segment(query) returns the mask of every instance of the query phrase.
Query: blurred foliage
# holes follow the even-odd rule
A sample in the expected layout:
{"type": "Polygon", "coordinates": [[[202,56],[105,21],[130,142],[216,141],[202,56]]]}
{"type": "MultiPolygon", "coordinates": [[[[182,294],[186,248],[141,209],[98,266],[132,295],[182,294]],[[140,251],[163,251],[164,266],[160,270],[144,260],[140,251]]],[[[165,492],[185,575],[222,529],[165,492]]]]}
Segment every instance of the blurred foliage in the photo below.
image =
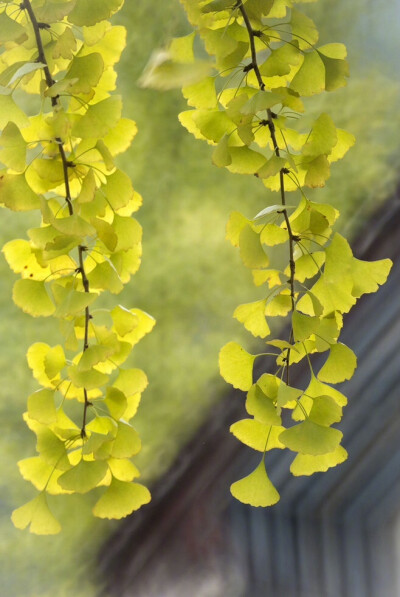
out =
{"type": "MultiPolygon", "coordinates": [[[[148,480],[154,480],[168,469],[180,449],[202,421],[225,387],[217,372],[218,350],[229,338],[248,343],[248,336],[231,316],[236,304],[254,299],[250,275],[239,264],[239,257],[225,239],[225,225],[230,212],[239,208],[250,217],[276,200],[259,182],[232,175],[211,165],[211,149],[192,139],[180,125],[176,115],[186,106],[178,92],[161,93],[138,88],[136,83],[153,49],[190,30],[177,0],[161,3],[151,0],[128,1],[117,20],[128,28],[128,45],[120,65],[119,87],[124,98],[125,114],[138,122],[139,134],[120,165],[130,173],[137,189],[144,195],[144,205],[138,216],[144,227],[144,255],[142,268],[121,301],[149,311],[159,321],[153,333],[143,340],[133,362],[147,371],[150,382],[137,418],[137,426],[144,443],[138,464],[148,480]]],[[[326,190],[311,193],[309,197],[333,203],[343,212],[339,226],[350,236],[358,231],[372,211],[397,188],[400,157],[400,126],[398,73],[400,49],[395,27],[400,11],[400,2],[386,3],[382,0],[324,0],[306,7],[321,31],[321,42],[344,41],[349,47],[352,76],[350,86],[332,95],[310,100],[308,107],[314,114],[326,109],[338,125],[357,135],[357,145],[334,172],[326,190]]],[[[38,339],[57,342],[57,331],[48,322],[33,320],[19,311],[11,301],[13,276],[2,258],[0,262],[1,314],[1,406],[2,496],[0,530],[2,589],[5,595],[46,597],[52,595],[95,595],[91,582],[94,559],[108,530],[116,524],[93,521],[89,513],[90,503],[79,497],[66,507],[61,498],[52,502],[63,522],[64,534],[55,538],[39,538],[13,530],[9,517],[12,508],[31,497],[31,488],[19,477],[15,461],[33,454],[33,440],[21,418],[29,392],[35,388],[25,361],[26,346],[38,339]]],[[[24,238],[29,218],[3,211],[0,224],[2,244],[15,237],[24,238]]]]}

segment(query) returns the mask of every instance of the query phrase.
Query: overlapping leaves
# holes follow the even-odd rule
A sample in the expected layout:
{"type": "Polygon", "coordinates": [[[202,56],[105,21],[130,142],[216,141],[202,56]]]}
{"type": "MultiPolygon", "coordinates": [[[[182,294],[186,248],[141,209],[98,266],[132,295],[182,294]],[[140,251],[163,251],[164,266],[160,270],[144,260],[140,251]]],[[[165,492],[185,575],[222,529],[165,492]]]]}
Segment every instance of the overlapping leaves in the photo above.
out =
{"type": "Polygon", "coordinates": [[[103,291],[119,294],[140,265],[142,232],[140,224],[131,216],[141,206],[141,198],[126,175],[115,166],[114,158],[128,148],[136,132],[136,123],[122,117],[122,99],[114,94],[116,75],[114,68],[125,45],[125,29],[109,24],[108,19],[121,8],[124,0],[24,0],[17,11],[9,2],[0,4],[0,132],[0,161],[4,167],[0,172],[0,200],[3,206],[15,211],[37,210],[40,215],[40,224],[28,231],[28,240],[12,240],[3,247],[3,253],[11,269],[20,276],[13,288],[13,301],[26,313],[34,317],[55,317],[65,342],[55,346],[37,342],[28,349],[28,363],[40,388],[29,397],[25,420],[37,438],[37,456],[19,462],[21,473],[40,492],[38,497],[13,512],[14,524],[38,534],[59,533],[60,526],[49,509],[47,495],[85,493],[100,487],[107,488],[93,509],[95,515],[104,518],[122,518],[149,501],[150,495],[145,487],[132,481],[140,474],[129,459],[142,449],[140,439],[131,423],[148,382],[145,373],[126,364],[133,346],[154,327],[153,317],[138,309],[128,309],[119,305],[110,311],[95,305],[103,291]],[[17,87],[28,94],[40,96],[39,112],[28,117],[19,106],[14,93],[17,87]],[[71,407],[75,400],[81,407],[71,407]]]}
{"type": "MultiPolygon", "coordinates": [[[[234,341],[222,347],[219,360],[221,376],[234,387],[247,392],[246,407],[249,417],[232,425],[231,431],[241,442],[262,454],[260,465],[250,475],[231,485],[232,494],[242,502],[256,506],[270,506],[280,499],[266,473],[265,456],[270,449],[289,449],[297,454],[291,466],[293,475],[307,475],[326,470],[344,461],[348,455],[341,445],[342,433],[333,426],[340,422],[347,399],[330,385],[350,379],[356,367],[356,357],[351,349],[339,341],[344,316],[363,294],[374,292],[386,281],[391,265],[389,259],[371,263],[354,258],[347,240],[332,231],[339,214],[333,206],[312,202],[308,196],[308,189],[323,187],[329,178],[332,164],[342,158],[356,141],[351,134],[336,127],[330,115],[323,112],[312,124],[304,117],[303,99],[320,93],[333,91],[345,85],[349,73],[345,48],[340,42],[319,46],[319,33],[313,21],[297,9],[304,0],[245,0],[237,2],[226,0],[181,0],[212,62],[216,75],[199,76],[198,81],[180,80],[189,109],[178,116],[182,125],[197,138],[213,146],[212,163],[237,174],[256,176],[269,190],[279,192],[279,201],[263,209],[252,220],[238,212],[231,214],[227,228],[227,239],[239,250],[242,263],[251,271],[255,285],[261,288],[257,298],[237,307],[233,315],[254,337],[264,339],[266,346],[264,353],[252,355],[234,341]],[[291,386],[291,366],[302,361],[310,370],[310,383],[305,389],[291,386]],[[274,263],[276,247],[284,248],[289,258],[288,265],[281,270],[274,263]],[[253,364],[269,358],[268,373],[255,380],[253,364]],[[292,424],[282,426],[284,410],[292,414],[292,424]],[[289,191],[300,191],[300,198],[286,199],[289,191]],[[283,329],[281,337],[273,337],[271,330],[283,329]],[[323,366],[314,357],[325,352],[323,366]],[[272,325],[271,318],[278,318],[280,326],[272,325]]],[[[196,70],[198,64],[193,49],[194,37],[190,36],[173,41],[174,47],[184,48],[185,61],[196,70]]],[[[154,87],[162,87],[158,66],[154,64],[145,83],[154,87]]],[[[171,52],[169,69],[173,70],[174,57],[171,52]]]]}

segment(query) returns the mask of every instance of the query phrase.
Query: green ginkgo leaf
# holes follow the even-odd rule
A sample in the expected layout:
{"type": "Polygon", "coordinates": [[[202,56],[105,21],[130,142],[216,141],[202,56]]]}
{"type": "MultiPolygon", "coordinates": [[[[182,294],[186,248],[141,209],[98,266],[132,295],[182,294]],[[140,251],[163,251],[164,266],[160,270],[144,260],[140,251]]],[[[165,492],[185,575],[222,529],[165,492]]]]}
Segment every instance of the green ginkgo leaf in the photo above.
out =
{"type": "Polygon", "coordinates": [[[90,93],[91,89],[97,85],[104,71],[104,62],[100,54],[96,52],[82,56],[75,56],[71,63],[66,75],[67,79],[75,80],[70,90],[71,93],[82,93],[86,94],[90,93]]]}
{"type": "Polygon", "coordinates": [[[78,387],[83,388],[87,390],[95,389],[101,387],[107,383],[109,379],[109,376],[94,369],[88,371],[86,370],[82,371],[76,366],[72,366],[68,368],[68,374],[73,384],[78,387]]]}
{"type": "Polygon", "coordinates": [[[81,292],[60,287],[53,284],[52,289],[55,297],[58,303],[57,309],[53,312],[56,317],[62,318],[70,316],[74,316],[82,313],[84,309],[93,303],[99,295],[92,293],[81,292]]]}
{"type": "Polygon", "coordinates": [[[115,351],[114,347],[101,345],[96,344],[91,346],[84,351],[79,361],[78,366],[78,371],[89,371],[95,366],[107,360],[115,351]]]}
{"type": "Polygon", "coordinates": [[[288,405],[299,398],[303,392],[299,389],[286,384],[282,379],[278,387],[277,398],[277,405],[281,407],[288,407],[288,405]]]}
{"type": "Polygon", "coordinates": [[[256,174],[266,162],[265,156],[258,152],[253,150],[246,146],[241,147],[231,147],[229,151],[231,162],[227,165],[227,169],[231,172],[241,174],[256,174]]]}
{"type": "Polygon", "coordinates": [[[111,416],[116,420],[119,420],[124,414],[127,408],[128,404],[127,398],[120,390],[115,387],[108,387],[107,390],[105,401],[104,401],[107,406],[111,416]]]}
{"type": "Polygon", "coordinates": [[[270,334],[270,330],[266,320],[265,313],[266,299],[252,303],[244,304],[237,307],[233,315],[239,322],[243,323],[244,327],[256,337],[264,338],[270,334]]]}
{"type": "Polygon", "coordinates": [[[44,358],[44,371],[48,378],[51,380],[57,377],[60,372],[66,365],[66,360],[63,348],[61,345],[58,345],[49,349],[44,358]]]}
{"type": "Polygon", "coordinates": [[[339,445],[343,435],[339,430],[324,426],[319,425],[308,419],[301,423],[283,431],[279,437],[279,441],[285,446],[291,450],[302,454],[319,455],[333,452],[339,445]]]}
{"type": "Polygon", "coordinates": [[[58,479],[58,483],[63,489],[82,494],[87,493],[99,485],[104,478],[108,470],[108,466],[106,462],[102,461],[87,461],[82,459],[77,465],[62,474],[58,479]]]}
{"type": "Polygon", "coordinates": [[[357,366],[357,359],[353,351],[345,345],[341,343],[331,345],[330,352],[327,360],[319,372],[318,377],[321,381],[331,383],[339,383],[351,378],[357,366]]]}
{"type": "Polygon", "coordinates": [[[279,413],[272,400],[262,392],[261,388],[255,383],[249,390],[246,401],[246,411],[258,421],[264,424],[277,426],[281,425],[281,418],[279,413]]]}
{"type": "Polygon", "coordinates": [[[140,476],[140,473],[136,466],[128,459],[120,459],[108,458],[108,464],[109,468],[113,477],[119,481],[130,482],[134,479],[140,476]]]}
{"type": "Polygon", "coordinates": [[[1,133],[0,142],[0,161],[8,167],[17,172],[23,172],[26,167],[26,149],[27,145],[18,127],[13,122],[9,122],[1,133]]]}
{"type": "Polygon", "coordinates": [[[206,77],[196,83],[183,87],[182,92],[187,101],[188,105],[200,109],[212,109],[216,107],[217,103],[217,98],[215,86],[215,79],[212,77],[206,77]]]}
{"type": "Polygon", "coordinates": [[[251,474],[232,484],[230,489],[233,496],[241,502],[256,507],[266,507],[271,506],[278,502],[280,498],[279,493],[269,479],[265,469],[264,461],[263,460],[251,474]]]}
{"type": "Polygon", "coordinates": [[[91,104],[84,115],[80,117],[72,127],[72,132],[74,136],[84,139],[89,138],[103,138],[110,130],[116,126],[121,117],[122,103],[119,96],[111,96],[95,104],[91,104]]]}
{"type": "Polygon", "coordinates": [[[123,0],[78,0],[74,3],[73,8],[68,17],[69,22],[79,26],[91,26],[110,17],[114,13],[119,10],[123,3],[123,0]]]}
{"type": "Polygon", "coordinates": [[[325,66],[319,55],[315,52],[307,52],[304,56],[304,62],[290,84],[290,88],[302,96],[306,97],[321,93],[325,88],[325,66]]]}
{"type": "Polygon", "coordinates": [[[26,313],[34,317],[47,317],[55,313],[55,307],[49,296],[44,282],[27,279],[21,279],[14,284],[13,291],[13,299],[16,305],[22,309],[26,313]]]}
{"type": "Polygon", "coordinates": [[[243,419],[231,425],[230,430],[233,435],[240,441],[251,448],[260,452],[263,452],[278,448],[279,449],[283,449],[285,445],[280,442],[279,437],[285,427],[266,424],[254,419],[243,419]]]}
{"type": "Polygon", "coordinates": [[[224,135],[221,139],[213,152],[212,156],[212,160],[215,165],[219,167],[226,167],[232,163],[232,158],[230,153],[229,144],[229,135],[224,135]]]}
{"type": "Polygon", "coordinates": [[[113,322],[114,328],[119,336],[123,337],[127,334],[133,331],[139,324],[139,320],[137,316],[133,313],[124,307],[119,305],[111,311],[111,315],[113,322]]]}
{"type": "Polygon", "coordinates": [[[313,399],[313,404],[309,413],[309,419],[320,425],[327,426],[340,422],[342,415],[342,409],[332,397],[325,395],[313,399]]]}
{"type": "Polygon", "coordinates": [[[151,495],[148,489],[141,484],[133,483],[127,483],[114,478],[110,486],[94,506],[93,513],[97,518],[120,519],[127,516],[145,504],[150,503],[151,495]]]}
{"type": "Polygon", "coordinates": [[[38,496],[23,506],[13,511],[11,518],[16,528],[20,529],[24,529],[29,526],[29,530],[34,534],[41,535],[51,535],[58,534],[61,530],[61,526],[48,507],[46,494],[41,492],[38,496]]]}
{"type": "Polygon", "coordinates": [[[113,442],[111,453],[112,457],[117,458],[129,458],[138,453],[141,449],[141,441],[138,434],[135,429],[128,424],[120,421],[118,424],[118,429],[117,434],[113,442]]]}
{"type": "Polygon", "coordinates": [[[118,375],[113,384],[113,386],[122,392],[128,398],[138,393],[142,393],[146,388],[148,384],[148,380],[147,377],[143,371],[139,369],[120,369],[118,375]]]}
{"type": "Polygon", "coordinates": [[[220,373],[223,378],[234,387],[244,391],[248,391],[252,385],[253,381],[253,367],[256,356],[249,353],[245,350],[236,342],[230,342],[221,349],[219,356],[219,361],[220,373]]]}
{"type": "Polygon", "coordinates": [[[312,129],[307,142],[303,147],[302,154],[306,156],[311,156],[328,155],[336,144],[338,139],[337,137],[336,128],[331,117],[327,113],[322,113],[313,124],[312,129]]]}
{"type": "Polygon", "coordinates": [[[57,421],[57,416],[54,398],[55,392],[48,389],[41,389],[30,395],[28,399],[28,416],[32,419],[36,420],[46,425],[49,425],[57,421]]]}
{"type": "Polygon", "coordinates": [[[116,270],[116,268],[107,261],[97,264],[93,270],[87,275],[88,281],[89,279],[90,288],[95,289],[108,290],[114,294],[118,294],[123,290],[124,286],[116,270]]]}
{"type": "Polygon", "coordinates": [[[22,460],[18,462],[18,468],[24,480],[31,482],[34,487],[39,491],[46,489],[46,493],[53,495],[57,495],[70,493],[59,486],[57,482],[58,477],[62,474],[62,471],[53,469],[54,467],[46,463],[39,456],[22,460]]]}
{"type": "MultiPolygon", "coordinates": [[[[0,172],[0,202],[13,211],[28,211],[40,208],[40,200],[37,194],[35,194],[27,183],[26,179],[24,174],[15,175],[11,174],[7,174],[3,172],[0,172]]],[[[0,94],[0,105],[1,103],[1,96],[0,94]]]]}
{"type": "Polygon", "coordinates": [[[249,225],[245,225],[242,229],[240,233],[239,241],[240,255],[245,266],[251,269],[261,269],[269,266],[269,259],[262,246],[259,234],[253,230],[253,228],[249,225]]]}
{"type": "Polygon", "coordinates": [[[0,14],[0,43],[3,44],[6,42],[15,41],[20,43],[27,39],[27,34],[24,27],[19,23],[15,20],[9,17],[4,9],[0,14]]]}
{"type": "Polygon", "coordinates": [[[290,468],[291,473],[295,476],[309,476],[318,472],[326,472],[327,470],[344,462],[348,457],[347,451],[342,446],[338,446],[335,450],[327,454],[319,455],[316,456],[303,454],[298,454],[293,461],[290,468]]]}
{"type": "Polygon", "coordinates": [[[287,242],[289,238],[287,230],[275,224],[269,223],[264,226],[262,230],[260,235],[260,239],[261,243],[270,247],[285,243],[287,242]]]}
{"type": "Polygon", "coordinates": [[[296,342],[302,342],[309,338],[318,328],[321,320],[317,317],[311,317],[298,312],[299,311],[294,311],[292,315],[293,337],[296,342]]]}

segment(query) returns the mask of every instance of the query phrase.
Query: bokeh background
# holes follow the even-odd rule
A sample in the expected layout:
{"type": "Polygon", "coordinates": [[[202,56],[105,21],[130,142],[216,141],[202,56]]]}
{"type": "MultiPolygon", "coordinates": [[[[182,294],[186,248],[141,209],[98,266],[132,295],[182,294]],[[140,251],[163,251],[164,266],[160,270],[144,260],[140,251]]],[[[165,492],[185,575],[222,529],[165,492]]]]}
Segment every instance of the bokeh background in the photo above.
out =
{"type": "MultiPolygon", "coordinates": [[[[128,29],[128,43],[119,67],[119,89],[124,98],[125,115],[137,121],[139,132],[131,148],[120,160],[121,167],[127,171],[145,200],[138,217],[144,229],[144,255],[141,269],[120,299],[121,303],[146,310],[157,319],[156,329],[135,348],[132,362],[147,372],[150,382],[135,422],[144,446],[136,462],[142,471],[143,482],[151,484],[168,472],[175,459],[227,389],[217,372],[218,349],[229,340],[236,340],[251,348],[251,338],[231,316],[237,304],[255,299],[250,273],[241,267],[238,256],[225,239],[225,224],[231,211],[238,209],[250,217],[277,199],[255,179],[230,174],[212,166],[209,147],[191,137],[179,124],[177,114],[186,107],[179,92],[159,92],[140,88],[137,82],[153,50],[168,43],[171,38],[191,31],[178,0],[138,0],[127,2],[115,21],[128,29]]],[[[36,388],[24,357],[29,344],[42,340],[55,345],[59,340],[57,325],[52,321],[32,319],[20,312],[10,300],[14,278],[4,259],[0,258],[0,331],[1,409],[0,594],[8,597],[87,596],[97,595],[99,571],[96,567],[97,553],[117,524],[94,520],[90,512],[94,498],[71,497],[52,500],[51,506],[59,515],[65,530],[59,537],[40,538],[15,530],[9,520],[11,510],[34,496],[34,489],[19,477],[16,461],[34,454],[34,438],[21,419],[28,395],[36,388]]],[[[342,163],[334,167],[327,189],[314,192],[313,199],[331,202],[343,213],[338,226],[349,238],[357,235],[373,211],[396,191],[400,169],[400,67],[400,0],[321,0],[304,8],[316,21],[323,43],[340,40],[348,46],[352,77],[347,88],[308,101],[311,112],[329,111],[337,125],[356,134],[357,144],[342,163]]],[[[2,210],[0,221],[1,242],[25,237],[27,228],[36,223],[31,217],[2,210]]]]}

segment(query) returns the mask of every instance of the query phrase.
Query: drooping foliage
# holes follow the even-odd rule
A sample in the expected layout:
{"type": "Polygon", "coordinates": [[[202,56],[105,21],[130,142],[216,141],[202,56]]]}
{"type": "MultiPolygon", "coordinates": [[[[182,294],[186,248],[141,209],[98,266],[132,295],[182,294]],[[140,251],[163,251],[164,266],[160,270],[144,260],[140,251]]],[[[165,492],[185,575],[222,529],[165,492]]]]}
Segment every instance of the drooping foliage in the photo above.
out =
{"type": "Polygon", "coordinates": [[[342,433],[333,426],[340,421],[347,398],[331,385],[350,379],[356,367],[356,355],[339,340],[344,317],[363,294],[375,292],[385,282],[391,267],[390,259],[371,263],[356,259],[346,239],[332,230],[340,213],[330,205],[311,201],[312,189],[324,187],[329,178],[332,164],[342,158],[356,141],[352,134],[336,127],[328,113],[322,113],[308,126],[304,99],[343,87],[349,74],[345,47],[341,43],[318,44],[319,34],[314,22],[297,8],[304,0],[181,0],[195,30],[191,35],[173,40],[169,49],[154,56],[143,77],[142,84],[163,89],[181,85],[190,109],[180,114],[180,122],[191,133],[214,147],[212,158],[213,164],[237,174],[256,176],[267,189],[279,195],[253,217],[237,212],[231,214],[227,227],[227,239],[239,250],[242,262],[252,273],[254,284],[262,289],[262,298],[237,307],[233,315],[254,337],[264,339],[267,347],[265,352],[252,355],[236,342],[230,342],[220,351],[220,369],[222,377],[236,388],[247,392],[246,409],[249,417],[232,425],[231,431],[242,443],[261,453],[260,463],[255,471],[231,486],[232,494],[241,501],[256,506],[271,506],[279,500],[279,494],[268,478],[265,467],[266,453],[273,449],[289,449],[296,454],[291,467],[293,475],[310,475],[340,464],[348,457],[341,444],[342,433]],[[303,360],[310,372],[308,387],[298,388],[292,381],[294,367],[303,360]],[[270,357],[266,370],[254,381],[254,362],[270,357]],[[195,58],[196,38],[200,39],[208,58],[195,58]],[[286,265],[282,268],[276,258],[279,248],[287,254],[286,265]],[[317,370],[320,354],[327,355],[324,364],[317,370]]]}
{"type": "Polygon", "coordinates": [[[29,397],[25,421],[36,435],[38,455],[18,462],[21,473],[39,492],[38,496],[13,512],[12,519],[17,528],[27,528],[38,535],[59,533],[60,525],[48,507],[47,496],[88,492],[98,487],[105,488],[93,508],[94,515],[103,518],[122,518],[149,501],[150,493],[144,486],[133,481],[140,473],[130,459],[141,450],[140,438],[131,423],[148,380],[142,370],[123,367],[134,345],[154,327],[154,319],[145,312],[116,304],[111,310],[104,308],[103,293],[119,294],[140,266],[142,227],[132,215],[143,202],[127,175],[115,166],[115,157],[127,149],[136,133],[136,123],[122,117],[122,99],[113,93],[116,87],[115,66],[125,45],[125,28],[110,25],[109,18],[123,5],[123,0],[25,0],[18,5],[5,1],[0,2],[0,128],[0,160],[4,166],[0,174],[0,200],[3,207],[20,212],[37,210],[38,226],[28,230],[28,238],[12,240],[3,247],[3,253],[12,270],[21,276],[13,288],[13,301],[26,313],[34,317],[52,317],[64,340],[62,344],[35,343],[28,350],[28,363],[40,388],[29,397]]]}

